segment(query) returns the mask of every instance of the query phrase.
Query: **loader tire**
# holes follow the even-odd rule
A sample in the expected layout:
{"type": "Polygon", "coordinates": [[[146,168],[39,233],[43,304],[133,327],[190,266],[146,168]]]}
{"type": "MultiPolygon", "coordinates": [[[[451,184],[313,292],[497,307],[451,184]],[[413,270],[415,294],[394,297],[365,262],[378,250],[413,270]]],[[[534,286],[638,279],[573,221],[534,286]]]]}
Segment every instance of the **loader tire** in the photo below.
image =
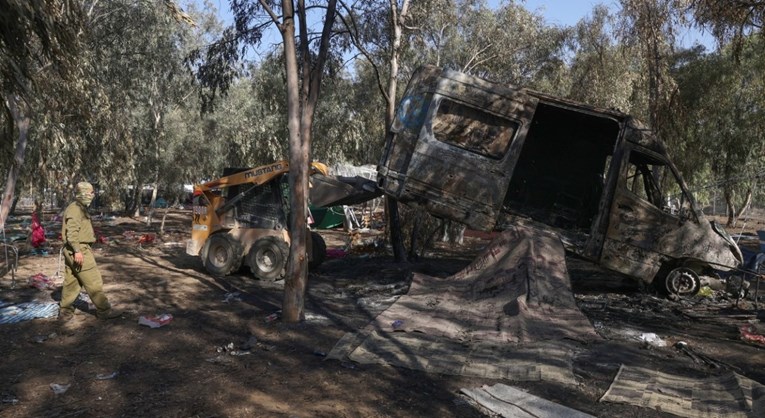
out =
{"type": "Polygon", "coordinates": [[[311,242],[312,246],[311,257],[309,263],[309,269],[314,269],[318,267],[325,261],[326,257],[326,244],[324,240],[321,235],[315,232],[311,232],[311,242]]]}
{"type": "Polygon", "coordinates": [[[252,273],[257,279],[272,281],[280,280],[284,277],[287,259],[289,252],[289,246],[284,240],[278,237],[268,236],[258,240],[253,244],[248,256],[248,263],[252,273]]]}
{"type": "Polygon", "coordinates": [[[210,236],[205,243],[201,253],[203,265],[210,274],[218,276],[226,276],[238,270],[241,266],[243,249],[240,243],[230,235],[223,233],[210,236]]]}

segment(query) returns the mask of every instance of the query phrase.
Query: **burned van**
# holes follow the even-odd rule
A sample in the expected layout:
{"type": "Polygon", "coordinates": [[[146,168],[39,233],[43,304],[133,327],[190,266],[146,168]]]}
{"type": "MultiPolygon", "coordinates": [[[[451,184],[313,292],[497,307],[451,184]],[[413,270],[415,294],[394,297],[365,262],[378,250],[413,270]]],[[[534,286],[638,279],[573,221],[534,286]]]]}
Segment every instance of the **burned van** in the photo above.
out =
{"type": "Polygon", "coordinates": [[[557,232],[569,251],[613,270],[650,283],[660,279],[664,289],[673,294],[693,294],[699,289],[700,277],[714,270],[728,270],[741,264],[741,251],[722,227],[705,219],[669,156],[663,143],[635,119],[621,112],[596,108],[527,89],[497,84],[458,72],[427,66],[419,69],[410,81],[390,130],[378,170],[378,183],[385,193],[404,203],[421,206],[434,215],[464,223],[475,230],[500,230],[511,223],[530,223],[557,232]]]}

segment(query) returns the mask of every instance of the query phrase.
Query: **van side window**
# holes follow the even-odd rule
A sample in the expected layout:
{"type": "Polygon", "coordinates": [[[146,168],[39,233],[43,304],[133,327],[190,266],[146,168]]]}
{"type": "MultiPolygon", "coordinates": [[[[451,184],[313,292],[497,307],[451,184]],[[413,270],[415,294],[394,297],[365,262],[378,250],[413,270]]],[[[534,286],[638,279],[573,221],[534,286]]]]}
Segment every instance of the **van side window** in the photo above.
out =
{"type": "Polygon", "coordinates": [[[495,159],[500,159],[505,155],[518,128],[518,123],[447,99],[442,99],[432,123],[433,136],[440,141],[449,144],[495,159]]]}
{"type": "Polygon", "coordinates": [[[673,215],[679,215],[691,212],[690,201],[686,199],[679,181],[666,163],[648,155],[632,151],[628,168],[626,186],[631,192],[662,210],[673,215]]]}

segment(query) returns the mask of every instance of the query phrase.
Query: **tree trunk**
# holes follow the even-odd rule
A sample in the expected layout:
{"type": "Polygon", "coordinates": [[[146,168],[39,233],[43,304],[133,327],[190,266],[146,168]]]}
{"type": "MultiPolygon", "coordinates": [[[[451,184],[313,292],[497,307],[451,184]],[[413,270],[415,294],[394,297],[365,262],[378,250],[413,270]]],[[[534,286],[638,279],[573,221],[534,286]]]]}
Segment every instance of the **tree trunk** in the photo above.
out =
{"type": "Polygon", "coordinates": [[[14,197],[10,208],[9,215],[11,215],[11,216],[15,214],[16,208],[20,198],[18,194],[17,193],[14,197]]]}
{"type": "Polygon", "coordinates": [[[283,0],[283,22],[280,27],[284,44],[285,67],[287,79],[287,98],[290,159],[289,183],[291,192],[290,225],[291,244],[286,277],[282,310],[282,319],[286,322],[298,322],[304,318],[304,301],[307,282],[308,258],[306,249],[309,236],[307,221],[308,210],[307,203],[310,160],[311,136],[315,110],[319,97],[321,77],[328,53],[332,27],[335,19],[336,0],[328,0],[318,54],[312,63],[309,47],[308,25],[304,0],[298,0],[297,15],[300,22],[300,53],[303,74],[301,87],[298,77],[298,59],[295,44],[295,11],[291,0],[283,0]]]}
{"type": "Polygon", "coordinates": [[[292,0],[283,0],[282,4],[284,15],[283,22],[280,28],[284,42],[285,67],[287,82],[287,98],[290,170],[288,175],[290,190],[290,235],[291,239],[290,252],[285,280],[284,296],[282,308],[282,319],[287,322],[298,322],[303,315],[304,297],[307,275],[307,261],[305,256],[306,236],[306,210],[304,206],[305,200],[303,196],[307,188],[303,186],[307,169],[305,165],[307,158],[303,156],[303,149],[300,136],[300,110],[298,68],[295,44],[295,18],[292,0]]]}
{"type": "MultiPolygon", "coordinates": [[[[408,13],[409,0],[404,0],[400,12],[397,7],[397,1],[390,0],[391,22],[391,39],[392,43],[391,54],[389,62],[389,72],[388,89],[386,97],[386,107],[385,128],[389,130],[395,117],[397,93],[397,79],[399,71],[399,57],[401,45],[402,31],[403,22],[408,13]]],[[[386,196],[385,198],[390,232],[390,239],[395,261],[399,263],[406,261],[406,251],[403,242],[403,234],[402,234],[397,201],[386,196]]]]}
{"type": "Polygon", "coordinates": [[[733,201],[733,193],[731,189],[730,190],[731,185],[726,185],[724,191],[724,198],[726,202],[726,211],[728,217],[726,223],[726,227],[732,227],[736,219],[736,212],[735,205],[733,201]]]}
{"type": "Polygon", "coordinates": [[[140,211],[142,202],[142,187],[137,181],[135,184],[133,196],[134,196],[133,203],[133,208],[132,208],[134,212],[133,217],[137,219],[140,215],[140,211]]]}
{"type": "Polygon", "coordinates": [[[6,220],[9,214],[14,197],[15,187],[20,169],[23,164],[31,118],[29,107],[21,98],[15,95],[9,95],[5,97],[5,105],[10,113],[18,131],[18,138],[13,160],[9,169],[0,207],[0,227],[4,228],[6,220]]]}
{"type": "Polygon", "coordinates": [[[753,191],[751,188],[747,190],[746,196],[744,202],[738,211],[736,212],[735,217],[737,219],[741,217],[751,205],[753,196],[753,191]]]}
{"type": "Polygon", "coordinates": [[[387,218],[389,224],[391,244],[394,255],[394,260],[399,263],[406,261],[406,250],[403,241],[403,235],[401,229],[401,225],[398,207],[398,203],[395,199],[385,196],[387,218]]]}

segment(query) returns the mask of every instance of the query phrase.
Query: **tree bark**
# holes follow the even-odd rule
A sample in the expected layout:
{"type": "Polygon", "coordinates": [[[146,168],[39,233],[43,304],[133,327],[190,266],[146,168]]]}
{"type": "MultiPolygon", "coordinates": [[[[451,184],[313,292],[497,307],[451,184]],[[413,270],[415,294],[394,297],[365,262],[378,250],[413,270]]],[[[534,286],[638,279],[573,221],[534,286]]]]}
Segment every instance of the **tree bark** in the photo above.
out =
{"type": "MultiPolygon", "coordinates": [[[[397,7],[397,1],[390,0],[391,22],[391,53],[389,63],[389,71],[388,90],[386,96],[386,115],[385,119],[386,129],[389,129],[393,122],[395,116],[397,92],[397,79],[399,71],[399,57],[401,45],[402,31],[404,20],[407,16],[408,12],[409,0],[404,0],[400,12],[397,7]]],[[[399,263],[406,261],[406,250],[403,241],[397,201],[386,196],[385,199],[389,225],[390,229],[390,239],[395,261],[399,263]]]]}
{"type": "Polygon", "coordinates": [[[731,189],[730,190],[731,185],[726,185],[724,191],[724,198],[726,202],[726,208],[727,216],[726,227],[732,227],[736,219],[736,212],[735,205],[733,201],[733,193],[731,189]]]}
{"type": "Polygon", "coordinates": [[[280,29],[284,43],[284,51],[287,88],[287,99],[290,171],[288,175],[290,190],[290,235],[291,240],[290,251],[285,280],[284,296],[282,308],[282,319],[287,322],[296,322],[300,320],[304,303],[304,294],[306,282],[306,270],[305,254],[300,253],[299,248],[305,248],[305,210],[298,195],[305,190],[301,186],[303,182],[301,167],[303,163],[300,133],[300,111],[298,69],[295,44],[295,18],[292,0],[282,0],[282,6],[284,17],[280,29]]]}
{"type": "Polygon", "coordinates": [[[15,187],[20,169],[24,162],[24,157],[27,144],[28,133],[31,122],[31,118],[29,106],[23,99],[16,95],[7,95],[5,98],[5,105],[10,113],[18,131],[18,137],[15,149],[14,158],[10,166],[0,206],[0,227],[4,228],[6,220],[10,212],[11,206],[14,199],[15,187]]]}
{"type": "Polygon", "coordinates": [[[291,244],[286,276],[282,312],[282,319],[286,322],[298,322],[304,318],[304,304],[308,273],[307,241],[309,237],[307,221],[308,210],[307,203],[310,161],[311,138],[315,109],[318,102],[324,65],[328,54],[330,38],[336,10],[336,0],[328,0],[318,54],[312,63],[309,42],[308,25],[304,0],[297,0],[297,15],[300,25],[300,52],[295,48],[295,11],[291,0],[282,0],[284,19],[279,27],[284,43],[285,68],[287,79],[287,96],[290,170],[288,175],[290,188],[290,232],[291,244]],[[298,53],[300,53],[302,68],[302,87],[299,78],[298,53]]]}
{"type": "Polygon", "coordinates": [[[753,191],[750,187],[747,191],[744,202],[736,213],[735,216],[736,219],[740,218],[746,211],[748,209],[752,202],[753,195],[753,191]]]}

